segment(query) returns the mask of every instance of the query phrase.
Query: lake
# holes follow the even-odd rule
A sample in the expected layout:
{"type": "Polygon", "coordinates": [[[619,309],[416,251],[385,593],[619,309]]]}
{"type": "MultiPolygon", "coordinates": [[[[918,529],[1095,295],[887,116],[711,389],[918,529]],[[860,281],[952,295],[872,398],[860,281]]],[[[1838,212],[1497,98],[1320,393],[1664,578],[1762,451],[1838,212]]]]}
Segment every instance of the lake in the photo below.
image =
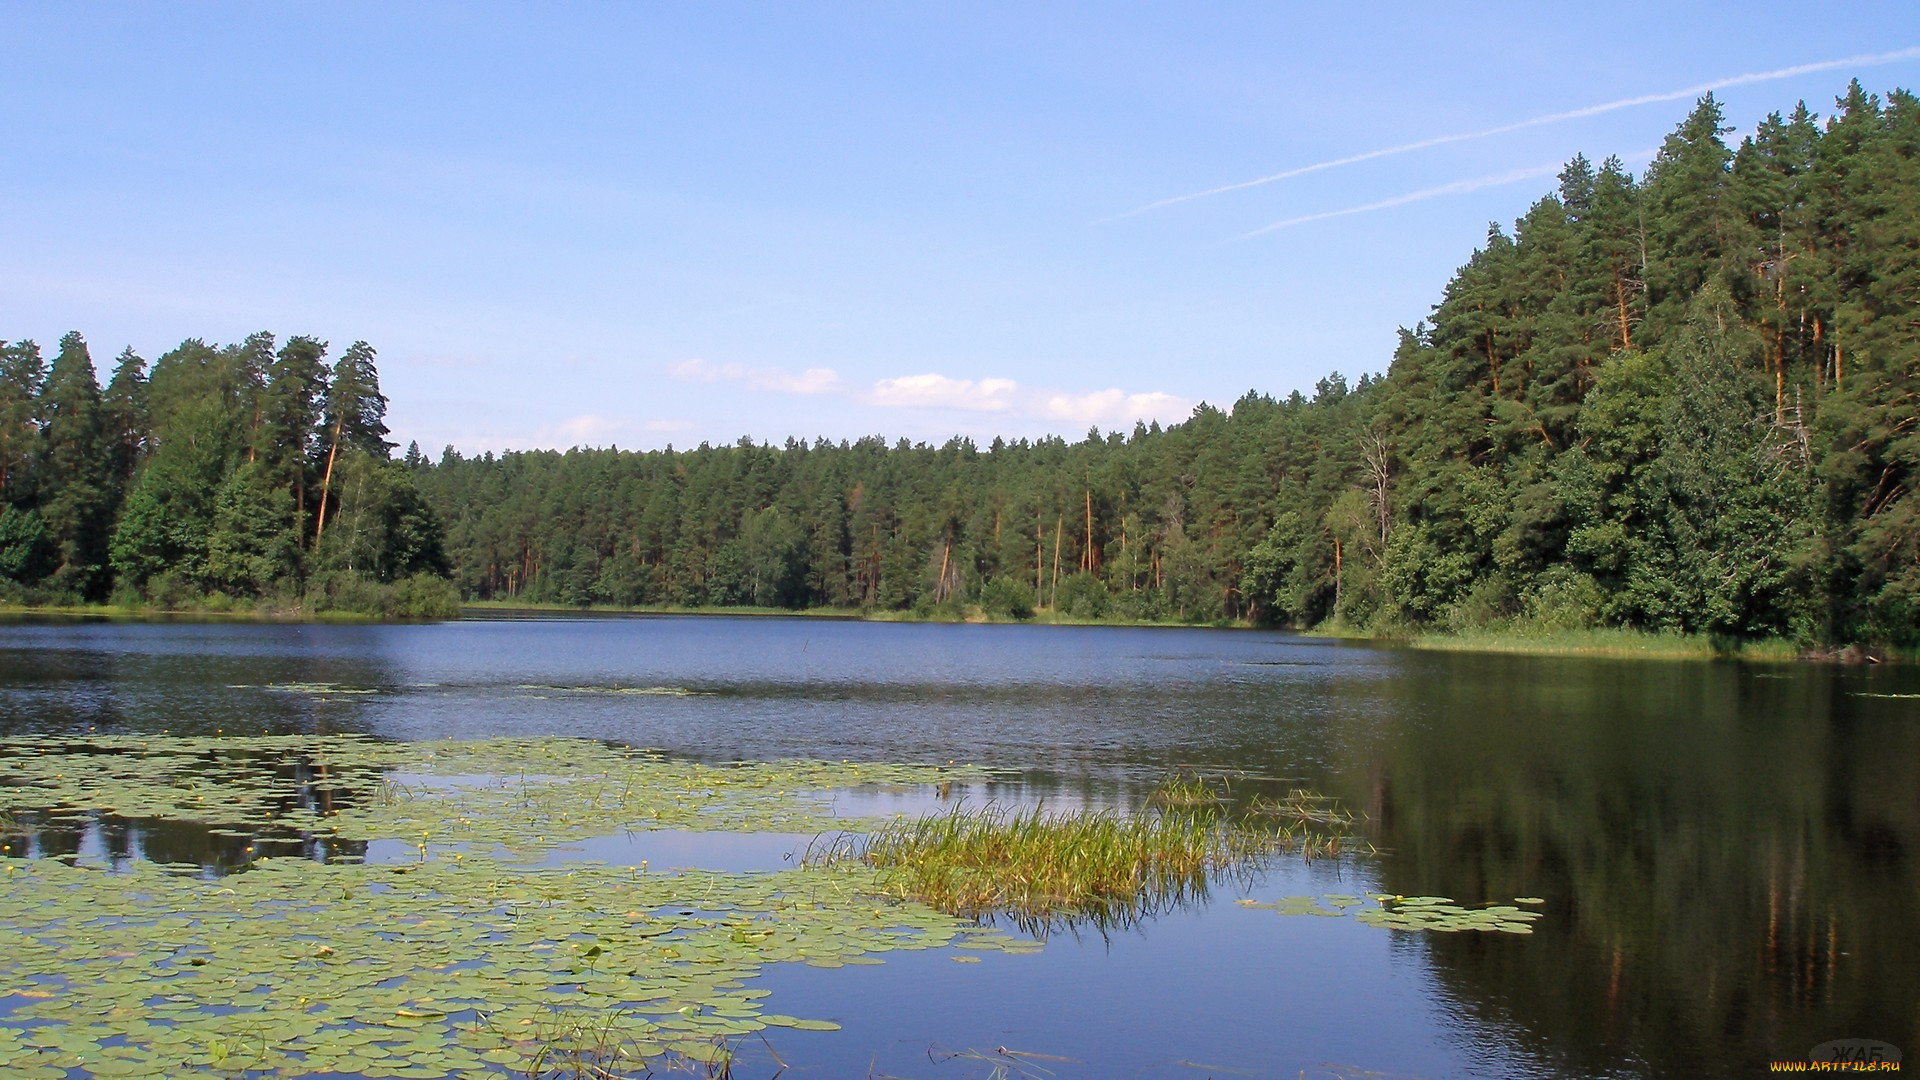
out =
{"type": "MultiPolygon", "coordinates": [[[[741,1044],[733,1075],[806,1077],[1657,1076],[1747,1075],[1833,1039],[1874,1038],[1915,1053],[1920,1043],[1920,672],[1909,666],[1762,665],[1427,652],[1244,630],[898,624],[778,617],[503,617],[405,626],[62,622],[0,624],[0,736],[352,734],[399,742],[562,736],[656,749],[673,760],[976,764],[995,771],[960,787],[965,800],[1138,810],[1158,782],[1181,773],[1221,778],[1236,800],[1301,788],[1331,796],[1363,818],[1358,832],[1375,850],[1321,860],[1280,854],[1248,878],[1216,882],[1208,896],[1130,927],[1053,933],[1043,946],[956,963],[951,947],[885,954],[875,966],[768,965],[753,981],[770,1009],[833,1020],[839,1031],[775,1030],[741,1044]],[[1533,934],[1411,932],[1272,910],[1283,896],[1445,896],[1466,904],[1539,898],[1533,934]]],[[[556,856],[739,872],[792,865],[811,832],[707,833],[677,829],[592,840],[556,856]]],[[[11,858],[149,859],[163,832],[99,821],[48,823],[11,858]]],[[[940,810],[931,790],[897,787],[835,796],[835,813],[940,810]]],[[[25,916],[0,891],[0,925],[25,916]]]]}

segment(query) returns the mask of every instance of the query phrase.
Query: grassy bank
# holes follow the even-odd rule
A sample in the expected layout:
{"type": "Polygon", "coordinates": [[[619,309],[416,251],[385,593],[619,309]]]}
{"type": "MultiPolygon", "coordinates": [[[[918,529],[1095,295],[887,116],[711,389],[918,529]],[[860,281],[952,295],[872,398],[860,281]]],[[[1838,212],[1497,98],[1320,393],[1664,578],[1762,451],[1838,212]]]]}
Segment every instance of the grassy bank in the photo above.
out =
{"type": "Polygon", "coordinates": [[[429,574],[417,574],[391,582],[375,582],[348,573],[336,572],[312,576],[303,592],[288,591],[260,597],[240,597],[173,584],[142,593],[124,589],[105,604],[75,603],[70,596],[30,590],[0,593],[0,618],[79,618],[135,621],[193,619],[284,622],[360,622],[394,620],[430,620],[456,618],[462,613],[458,596],[450,580],[429,574]]]}
{"type": "MultiPolygon", "coordinates": [[[[411,597],[401,591],[353,596],[349,605],[329,606],[329,598],[240,600],[214,594],[171,604],[27,604],[0,599],[0,618],[89,618],[133,621],[191,619],[290,622],[371,622],[392,620],[457,618],[461,613],[504,614],[515,613],[793,617],[877,622],[1159,627],[1252,628],[1247,620],[1195,622],[1166,619],[1089,618],[1045,609],[1024,617],[990,613],[975,605],[946,605],[930,610],[885,611],[850,608],[785,609],[742,606],[716,607],[579,605],[508,600],[480,600],[451,605],[434,596],[411,597]]],[[[1880,647],[1809,646],[1780,638],[1750,641],[1622,628],[1538,628],[1522,624],[1458,631],[1404,628],[1364,629],[1325,623],[1300,633],[1307,637],[1394,645],[1425,650],[1552,656],[1582,656],[1662,660],[1736,659],[1753,662],[1803,661],[1849,663],[1917,662],[1920,652],[1880,647]]]]}
{"type": "Polygon", "coordinates": [[[691,607],[668,605],[629,607],[601,604],[579,605],[509,600],[475,600],[462,604],[466,611],[505,614],[515,613],[750,616],[800,617],[899,623],[949,623],[1090,626],[1133,626],[1247,628],[1253,625],[1245,620],[1220,620],[1208,622],[1191,622],[1168,619],[1130,619],[1114,617],[1082,617],[1043,609],[1023,618],[991,613],[976,605],[947,605],[929,610],[887,610],[823,607],[796,609],[741,606],[711,606],[691,607]]]}
{"type": "MultiPolygon", "coordinates": [[[[1329,623],[1300,632],[1307,637],[1386,644],[1429,650],[1552,656],[1583,656],[1663,660],[1735,659],[1756,662],[1912,662],[1920,658],[1911,652],[1875,647],[1813,647],[1783,639],[1745,641],[1701,635],[1646,631],[1628,628],[1553,628],[1513,624],[1457,632],[1403,627],[1365,628],[1329,623]]],[[[1247,620],[1196,622],[1076,616],[1062,611],[1040,610],[1024,617],[990,613],[976,605],[945,605],[929,610],[886,611],[851,608],[778,609],[749,607],[645,607],[585,606],[493,600],[465,604],[470,611],[686,615],[784,616],[906,623],[928,622],[1087,626],[1252,628],[1247,620]]]]}
{"type": "Polygon", "coordinates": [[[1629,628],[1541,628],[1519,625],[1458,631],[1366,631],[1336,626],[1314,628],[1309,635],[1344,640],[1383,642],[1424,650],[1551,656],[1584,656],[1660,660],[1734,659],[1751,662],[1781,662],[1804,661],[1852,663],[1911,662],[1917,658],[1912,653],[1888,648],[1811,646],[1784,639],[1737,640],[1706,635],[1648,631],[1629,628]]]}

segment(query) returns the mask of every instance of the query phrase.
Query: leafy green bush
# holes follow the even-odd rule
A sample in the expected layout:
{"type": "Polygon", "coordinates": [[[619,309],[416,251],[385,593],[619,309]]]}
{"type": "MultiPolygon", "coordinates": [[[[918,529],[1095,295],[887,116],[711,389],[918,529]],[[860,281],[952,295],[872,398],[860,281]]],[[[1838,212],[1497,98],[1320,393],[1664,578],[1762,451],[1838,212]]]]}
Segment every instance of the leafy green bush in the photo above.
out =
{"type": "Polygon", "coordinates": [[[1581,630],[1598,624],[1606,597],[1592,576],[1564,565],[1551,567],[1541,577],[1539,583],[1526,600],[1525,607],[1529,626],[1545,631],[1581,630]]]}
{"type": "Polygon", "coordinates": [[[981,591],[980,605],[988,615],[1001,618],[1027,619],[1033,616],[1035,604],[1032,591],[1021,582],[1007,577],[1000,577],[987,582],[981,591]]]}
{"type": "Polygon", "coordinates": [[[411,619],[441,619],[458,617],[461,610],[459,593],[450,579],[427,573],[416,573],[394,583],[390,588],[391,595],[383,613],[391,617],[411,619]]]}
{"type": "Polygon", "coordinates": [[[1093,574],[1082,572],[1074,574],[1062,582],[1056,602],[1056,609],[1061,613],[1073,618],[1086,619],[1099,619],[1107,614],[1110,596],[1106,584],[1093,574]]]}

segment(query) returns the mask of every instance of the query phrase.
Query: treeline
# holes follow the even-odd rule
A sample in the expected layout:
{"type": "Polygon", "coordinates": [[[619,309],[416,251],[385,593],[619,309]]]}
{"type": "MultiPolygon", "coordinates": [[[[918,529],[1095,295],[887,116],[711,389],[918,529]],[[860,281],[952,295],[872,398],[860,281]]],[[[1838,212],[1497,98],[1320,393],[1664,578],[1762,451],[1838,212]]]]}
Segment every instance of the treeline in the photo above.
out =
{"type": "Polygon", "coordinates": [[[415,475],[447,526],[448,551],[466,596],[585,604],[819,606],[1020,615],[1039,607],[1083,617],[1233,618],[1364,627],[1618,626],[1819,643],[1920,641],[1920,432],[1920,104],[1906,91],[1871,97],[1855,82],[1824,121],[1801,105],[1730,148],[1717,102],[1703,98],[1637,179],[1617,161],[1576,158],[1509,234],[1498,227],[1453,279],[1429,319],[1405,333],[1385,377],[1322,380],[1312,397],[1246,395],[1227,412],[1202,405],[1186,423],[1068,441],[923,445],[863,440],[633,452],[586,450],[443,457],[415,475]]]}
{"type": "Polygon", "coordinates": [[[1920,163],[1920,102],[1903,90],[1878,99],[1854,83],[1824,120],[1802,105],[1729,147],[1718,103],[1706,97],[1667,140],[1643,177],[1577,157],[1509,233],[1496,225],[1379,377],[1322,379],[1311,397],[1248,394],[1226,411],[1204,405],[1175,427],[1007,443],[814,442],[637,452],[581,450],[391,461],[372,350],[357,342],[329,369],[321,342],[258,335],[221,349],[190,340],[152,365],[126,352],[102,392],[81,338],[68,334],[49,368],[29,341],[0,348],[0,596],[202,604],[233,596],[264,603],[426,613],[451,604],[446,571],[466,598],[638,606],[831,607],[933,613],[1257,621],[1379,630],[1622,627],[1821,644],[1920,644],[1920,163]]]}
{"type": "Polygon", "coordinates": [[[373,348],[357,341],[329,366],[326,343],[295,336],[279,347],[267,332],[223,348],[190,339],[152,363],[124,350],[102,390],[86,341],[75,331],[62,338],[50,365],[34,341],[0,342],[0,600],[33,605],[114,602],[130,606],[222,609],[246,604],[290,611],[338,611],[391,615],[442,615],[457,612],[439,527],[404,464],[391,460],[373,348]]]}

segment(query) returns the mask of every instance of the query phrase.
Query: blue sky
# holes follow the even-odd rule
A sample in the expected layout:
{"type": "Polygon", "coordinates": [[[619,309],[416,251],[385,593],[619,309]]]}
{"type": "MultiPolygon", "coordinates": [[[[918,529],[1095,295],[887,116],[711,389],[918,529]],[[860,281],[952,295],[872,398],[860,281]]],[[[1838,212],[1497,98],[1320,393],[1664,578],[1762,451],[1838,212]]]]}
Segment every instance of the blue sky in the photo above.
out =
{"type": "Polygon", "coordinates": [[[1852,76],[1874,91],[1920,85],[1920,20],[1909,3],[1564,6],[1560,5],[1001,4],[51,4],[0,2],[0,339],[86,334],[103,373],[126,344],[152,359],[189,335],[226,343],[260,329],[375,345],[395,438],[468,451],[584,444],[642,448],[739,439],[1067,435],[1180,419],[1200,400],[1226,406],[1250,389],[1282,396],[1327,374],[1384,370],[1399,327],[1421,319],[1494,221],[1509,223],[1548,190],[1568,157],[1621,155],[1636,173],[1710,83],[1738,134],[1802,98],[1823,115],[1852,76]],[[1231,186],[1358,156],[1365,159],[1249,186],[1231,186]]]}

